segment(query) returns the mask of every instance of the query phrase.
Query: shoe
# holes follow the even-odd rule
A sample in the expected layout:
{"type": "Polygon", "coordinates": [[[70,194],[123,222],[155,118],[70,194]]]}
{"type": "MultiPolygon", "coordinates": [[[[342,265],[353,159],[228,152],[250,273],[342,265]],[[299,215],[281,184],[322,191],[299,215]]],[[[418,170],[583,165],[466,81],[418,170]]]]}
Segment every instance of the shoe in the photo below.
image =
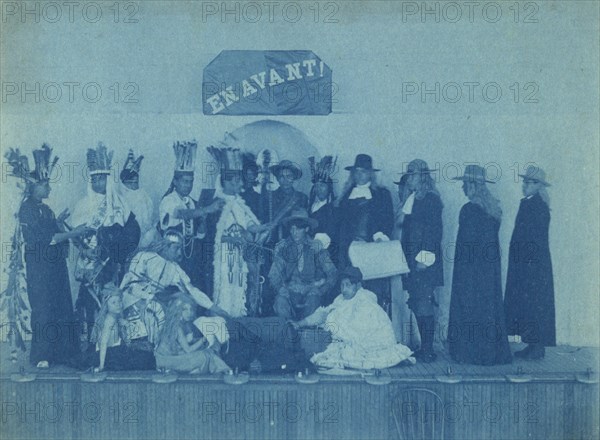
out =
{"type": "Polygon", "coordinates": [[[532,349],[528,354],[526,358],[526,359],[531,360],[539,360],[544,358],[545,354],[545,347],[542,345],[534,345],[532,349]]]}
{"type": "Polygon", "coordinates": [[[432,351],[428,351],[430,352],[423,352],[423,353],[418,360],[419,360],[424,363],[430,363],[434,362],[437,358],[437,355],[432,351]]]}
{"type": "Polygon", "coordinates": [[[417,349],[412,355],[413,358],[419,359],[424,355],[424,351],[421,349],[417,349]]]}
{"type": "Polygon", "coordinates": [[[49,364],[47,360],[46,362],[45,360],[43,361],[39,361],[36,366],[41,369],[45,369],[49,368],[49,364]]]}
{"type": "Polygon", "coordinates": [[[517,351],[514,353],[514,357],[519,358],[527,358],[527,357],[532,349],[532,345],[527,345],[524,349],[517,351]]]}

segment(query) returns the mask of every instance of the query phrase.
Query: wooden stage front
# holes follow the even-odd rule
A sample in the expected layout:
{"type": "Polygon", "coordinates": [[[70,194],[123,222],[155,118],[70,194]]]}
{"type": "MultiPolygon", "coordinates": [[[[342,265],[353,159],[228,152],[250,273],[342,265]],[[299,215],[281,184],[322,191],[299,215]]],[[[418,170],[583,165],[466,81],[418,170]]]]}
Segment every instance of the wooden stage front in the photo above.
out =
{"type": "Polygon", "coordinates": [[[17,364],[10,364],[5,346],[1,351],[0,391],[2,400],[0,427],[2,438],[53,439],[135,439],[173,438],[190,439],[297,439],[322,438],[345,439],[445,438],[450,439],[600,439],[598,392],[598,349],[560,346],[548,349],[545,359],[540,361],[516,360],[509,366],[478,367],[453,364],[443,353],[436,363],[397,367],[390,370],[391,383],[383,385],[368,384],[363,377],[321,376],[317,384],[298,384],[292,373],[253,376],[243,385],[225,384],[221,375],[213,377],[181,375],[173,383],[154,383],[152,373],[110,373],[103,383],[82,382],[79,372],[57,368],[39,372],[33,382],[17,382],[12,374],[20,370],[17,364]]]}

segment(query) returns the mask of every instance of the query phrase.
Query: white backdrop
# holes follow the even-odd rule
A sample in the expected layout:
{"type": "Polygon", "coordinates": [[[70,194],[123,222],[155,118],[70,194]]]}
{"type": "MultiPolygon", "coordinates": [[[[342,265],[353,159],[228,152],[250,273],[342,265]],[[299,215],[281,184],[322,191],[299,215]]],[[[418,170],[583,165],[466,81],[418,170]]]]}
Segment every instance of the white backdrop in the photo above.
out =
{"type": "MultiPolygon", "coordinates": [[[[49,202],[56,212],[73,205],[86,191],[82,173],[86,149],[102,141],[123,161],[130,146],[145,155],[141,182],[156,202],[169,185],[173,168],[172,141],[196,138],[202,147],[222,139],[224,134],[265,117],[204,116],[201,112],[202,69],[223,49],[285,50],[290,49],[312,50],[332,68],[336,90],[333,114],[326,116],[289,116],[268,118],[296,126],[322,154],[338,154],[341,167],[352,163],[357,152],[372,154],[376,167],[383,168],[379,180],[393,191],[398,172],[412,159],[419,156],[443,171],[438,186],[444,202],[444,244],[450,246],[456,235],[458,212],[465,200],[459,185],[449,180],[469,161],[487,165],[490,173],[502,172],[491,191],[501,199],[504,215],[500,235],[504,252],[502,264],[505,275],[508,245],[521,195],[515,172],[531,161],[543,167],[553,185],[550,189],[552,216],[550,236],[555,275],[558,343],[598,345],[599,272],[598,171],[598,11],[593,2],[539,2],[538,23],[515,23],[506,3],[501,3],[504,18],[492,24],[478,16],[453,23],[411,16],[402,21],[401,4],[341,2],[336,15],[337,23],[316,22],[303,2],[304,18],[293,24],[280,18],[251,23],[242,16],[237,24],[234,16],[202,16],[202,3],[142,2],[134,23],[115,22],[107,10],[112,3],[98,2],[106,8],[104,18],[93,24],[76,15],[72,23],[67,18],[55,23],[25,21],[7,17],[2,30],[2,68],[3,96],[1,124],[1,150],[17,146],[29,152],[47,141],[61,158],[64,173],[54,185],[49,202]],[[480,95],[484,84],[497,83],[503,95],[493,104],[480,95]],[[405,94],[409,82],[433,90],[440,83],[439,104],[434,95],[405,94]],[[84,84],[97,83],[103,95],[95,104],[81,94],[84,84]],[[522,102],[533,91],[524,84],[535,83],[537,104],[522,102]],[[459,84],[463,94],[454,104],[451,87],[449,83],[459,84]],[[33,90],[39,82],[39,103],[34,93],[21,95],[22,85],[33,90]],[[470,100],[467,82],[481,83],[470,100]],[[66,82],[80,83],[71,97],[66,82]],[[62,93],[58,100],[55,93],[50,83],[58,83],[62,93]],[[131,91],[136,102],[122,102],[131,91]],[[8,93],[15,83],[19,88],[17,95],[8,93]],[[68,166],[76,172],[71,180],[66,172],[68,166]]],[[[3,166],[2,189],[2,221],[3,265],[8,261],[8,248],[17,196],[3,166]]],[[[212,184],[200,174],[194,192],[212,184]]],[[[446,285],[451,283],[451,261],[446,261],[446,285]]],[[[447,286],[443,303],[447,304],[450,290],[447,286]]],[[[342,185],[347,173],[340,171],[339,178],[342,185]]],[[[199,162],[210,159],[202,153],[199,162]]]]}

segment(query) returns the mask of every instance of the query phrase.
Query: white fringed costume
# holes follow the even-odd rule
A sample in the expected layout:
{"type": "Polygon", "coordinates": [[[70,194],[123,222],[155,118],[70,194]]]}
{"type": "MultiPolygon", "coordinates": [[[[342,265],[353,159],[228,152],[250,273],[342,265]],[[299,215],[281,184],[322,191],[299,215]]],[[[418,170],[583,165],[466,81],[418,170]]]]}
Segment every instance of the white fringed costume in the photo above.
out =
{"type": "Polygon", "coordinates": [[[239,236],[240,228],[245,230],[252,225],[261,224],[241,196],[236,195],[225,195],[218,188],[215,197],[221,198],[226,201],[216,226],[216,231],[214,249],[214,302],[233,317],[247,316],[246,299],[248,268],[243,256],[243,250],[241,246],[223,241],[224,236],[239,236]]]}

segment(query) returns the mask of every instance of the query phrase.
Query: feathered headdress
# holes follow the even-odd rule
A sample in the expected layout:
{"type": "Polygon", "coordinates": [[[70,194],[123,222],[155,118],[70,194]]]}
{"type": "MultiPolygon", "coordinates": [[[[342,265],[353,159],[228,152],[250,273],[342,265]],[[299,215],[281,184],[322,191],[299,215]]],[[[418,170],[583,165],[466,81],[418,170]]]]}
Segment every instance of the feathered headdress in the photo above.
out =
{"type": "Polygon", "coordinates": [[[10,175],[14,177],[18,177],[30,182],[34,182],[34,180],[30,174],[30,170],[27,156],[22,154],[18,148],[16,149],[11,148],[5,155],[6,160],[12,169],[10,175]]]}
{"type": "Polygon", "coordinates": [[[140,155],[136,160],[133,150],[129,149],[128,155],[126,160],[122,171],[138,174],[139,175],[142,160],[144,159],[144,155],[140,155]]]}
{"type": "Polygon", "coordinates": [[[90,175],[103,174],[111,174],[111,168],[112,160],[114,152],[112,151],[108,152],[106,146],[100,142],[96,149],[88,148],[87,153],[87,164],[90,175]]]}
{"type": "Polygon", "coordinates": [[[37,149],[33,151],[34,160],[35,164],[34,177],[37,181],[41,181],[49,179],[52,171],[58,160],[58,156],[51,160],[52,150],[48,145],[44,143],[41,149],[37,149]]]}
{"type": "Polygon", "coordinates": [[[173,144],[173,148],[176,160],[175,165],[175,172],[182,172],[193,173],[195,169],[195,165],[197,148],[197,142],[194,140],[190,141],[184,141],[182,142],[178,141],[173,144]]]}
{"type": "Polygon", "coordinates": [[[243,168],[243,162],[241,150],[237,148],[227,147],[220,147],[208,146],[207,150],[215,160],[218,163],[219,169],[222,175],[226,173],[237,172],[241,172],[243,168]]]}
{"type": "Polygon", "coordinates": [[[331,181],[331,178],[335,171],[337,160],[337,155],[335,158],[332,156],[324,156],[317,164],[314,156],[310,156],[309,161],[310,169],[312,178],[311,179],[313,184],[319,182],[323,182],[327,183],[331,181]]]}
{"type": "Polygon", "coordinates": [[[20,149],[11,149],[4,155],[12,169],[11,175],[17,177],[21,178],[31,183],[40,182],[48,180],[58,160],[58,156],[51,160],[52,150],[45,142],[40,149],[35,149],[33,153],[35,168],[32,172],[30,169],[28,159],[26,155],[21,154],[20,149]]]}

